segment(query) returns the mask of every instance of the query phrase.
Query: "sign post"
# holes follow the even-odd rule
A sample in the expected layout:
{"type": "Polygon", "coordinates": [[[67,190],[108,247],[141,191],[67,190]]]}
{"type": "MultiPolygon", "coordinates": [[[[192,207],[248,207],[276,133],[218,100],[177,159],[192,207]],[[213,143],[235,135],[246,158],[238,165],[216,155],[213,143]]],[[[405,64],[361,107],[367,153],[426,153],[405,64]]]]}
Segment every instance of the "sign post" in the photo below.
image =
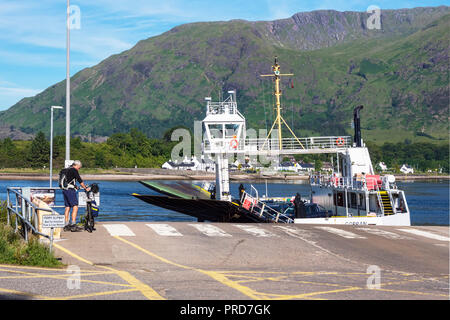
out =
{"type": "Polygon", "coordinates": [[[45,228],[50,228],[50,252],[52,252],[53,240],[53,234],[54,228],[63,228],[65,225],[65,217],[64,215],[54,214],[50,214],[48,215],[44,215],[42,218],[42,227],[45,228]]]}

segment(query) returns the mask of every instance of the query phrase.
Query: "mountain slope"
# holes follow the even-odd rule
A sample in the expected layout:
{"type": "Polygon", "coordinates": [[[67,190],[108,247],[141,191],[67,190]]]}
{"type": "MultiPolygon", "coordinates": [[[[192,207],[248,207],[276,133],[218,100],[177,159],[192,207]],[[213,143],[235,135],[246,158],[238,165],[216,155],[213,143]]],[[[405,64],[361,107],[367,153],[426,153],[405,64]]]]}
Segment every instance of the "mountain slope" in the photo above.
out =
{"type": "MultiPolygon", "coordinates": [[[[72,77],[72,134],[103,136],[116,132],[124,132],[135,126],[151,136],[161,137],[166,129],[179,125],[193,127],[193,120],[202,120],[204,116],[204,96],[211,96],[216,100],[221,92],[237,88],[239,107],[246,117],[249,128],[270,128],[273,119],[272,104],[272,83],[258,75],[270,72],[274,54],[278,55],[284,72],[293,72],[294,89],[289,88],[286,78],[283,101],[285,118],[298,135],[320,134],[325,135],[351,133],[350,123],[354,106],[364,104],[363,127],[365,138],[379,142],[409,139],[447,138],[448,126],[448,45],[449,7],[383,11],[383,31],[366,30],[349,32],[347,26],[336,38],[336,33],[329,32],[331,22],[353,21],[351,17],[359,16],[359,23],[363,21],[364,13],[338,13],[331,11],[298,14],[289,21],[267,22],[238,21],[181,25],[157,37],[141,41],[132,49],[110,57],[96,66],[83,70],[72,77]],[[269,25],[277,26],[270,35],[264,31],[269,25]],[[299,21],[310,21],[302,25],[299,21]]],[[[34,133],[39,130],[49,131],[49,105],[65,105],[65,80],[32,98],[24,99],[0,115],[0,124],[28,133],[34,133]]],[[[56,114],[55,129],[58,134],[64,134],[64,112],[56,114]]]]}

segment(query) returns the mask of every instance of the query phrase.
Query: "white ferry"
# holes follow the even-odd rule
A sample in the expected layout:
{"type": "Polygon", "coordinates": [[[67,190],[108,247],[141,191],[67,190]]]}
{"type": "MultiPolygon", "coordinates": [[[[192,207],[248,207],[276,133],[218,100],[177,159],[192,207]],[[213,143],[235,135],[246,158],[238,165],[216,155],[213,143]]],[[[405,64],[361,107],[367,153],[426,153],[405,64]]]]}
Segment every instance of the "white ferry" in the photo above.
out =
{"type": "MultiPolygon", "coordinates": [[[[395,183],[395,177],[391,175],[381,176],[375,174],[368,150],[361,137],[360,122],[360,113],[362,106],[355,108],[353,121],[355,130],[354,138],[346,136],[297,138],[282,117],[280,80],[282,76],[289,76],[293,74],[281,74],[277,58],[272,68],[273,74],[263,75],[274,78],[277,116],[267,138],[247,138],[245,117],[238,111],[235,91],[229,91],[230,96],[225,101],[213,102],[210,97],[206,98],[206,116],[203,122],[203,137],[202,148],[203,154],[215,157],[215,168],[216,182],[203,187],[191,184],[181,183],[140,182],[145,186],[166,196],[132,194],[136,197],[148,203],[196,217],[201,221],[234,222],[257,222],[319,224],[350,224],[410,226],[410,214],[404,191],[398,189],[395,183]],[[234,155],[277,157],[299,154],[337,154],[336,171],[329,175],[310,175],[311,195],[307,201],[302,201],[300,195],[285,195],[285,198],[260,198],[257,192],[248,192],[240,187],[238,199],[233,199],[230,192],[229,179],[229,157],[234,155]],[[288,128],[293,137],[286,138],[282,137],[282,124],[288,128]]],[[[257,190],[251,185],[252,191],[257,190]]]]}

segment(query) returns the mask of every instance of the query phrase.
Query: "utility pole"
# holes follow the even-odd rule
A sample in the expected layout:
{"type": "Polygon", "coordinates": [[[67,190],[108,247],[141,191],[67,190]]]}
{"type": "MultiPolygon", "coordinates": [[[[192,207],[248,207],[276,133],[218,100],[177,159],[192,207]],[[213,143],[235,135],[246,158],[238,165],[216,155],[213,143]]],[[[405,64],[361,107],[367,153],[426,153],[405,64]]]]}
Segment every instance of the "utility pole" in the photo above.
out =
{"type": "Polygon", "coordinates": [[[51,189],[52,187],[52,179],[53,161],[53,119],[53,110],[56,109],[63,109],[63,107],[61,106],[51,106],[51,120],[50,139],[50,162],[49,185],[51,189]]]}
{"type": "Polygon", "coordinates": [[[67,49],[66,68],[66,144],[65,163],[65,167],[69,166],[67,163],[70,159],[70,0],[67,0],[67,21],[66,25],[67,33],[67,41],[66,45],[67,49]]]}

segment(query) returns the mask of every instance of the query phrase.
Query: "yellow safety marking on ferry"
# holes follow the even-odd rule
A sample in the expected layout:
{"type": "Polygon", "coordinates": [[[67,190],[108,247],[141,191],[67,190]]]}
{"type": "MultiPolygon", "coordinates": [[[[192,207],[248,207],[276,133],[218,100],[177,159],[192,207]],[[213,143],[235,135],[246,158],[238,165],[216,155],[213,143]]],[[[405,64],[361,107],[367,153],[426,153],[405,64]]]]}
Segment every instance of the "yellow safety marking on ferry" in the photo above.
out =
{"type": "MultiPolygon", "coordinates": [[[[147,298],[151,300],[163,300],[165,299],[149,286],[143,283],[126,271],[122,271],[116,270],[110,267],[104,266],[97,266],[97,267],[112,271],[120,277],[138,290],[147,298]]],[[[90,265],[94,265],[93,263],[79,256],[65,248],[55,243],[55,247],[75,258],[90,265]]]]}

